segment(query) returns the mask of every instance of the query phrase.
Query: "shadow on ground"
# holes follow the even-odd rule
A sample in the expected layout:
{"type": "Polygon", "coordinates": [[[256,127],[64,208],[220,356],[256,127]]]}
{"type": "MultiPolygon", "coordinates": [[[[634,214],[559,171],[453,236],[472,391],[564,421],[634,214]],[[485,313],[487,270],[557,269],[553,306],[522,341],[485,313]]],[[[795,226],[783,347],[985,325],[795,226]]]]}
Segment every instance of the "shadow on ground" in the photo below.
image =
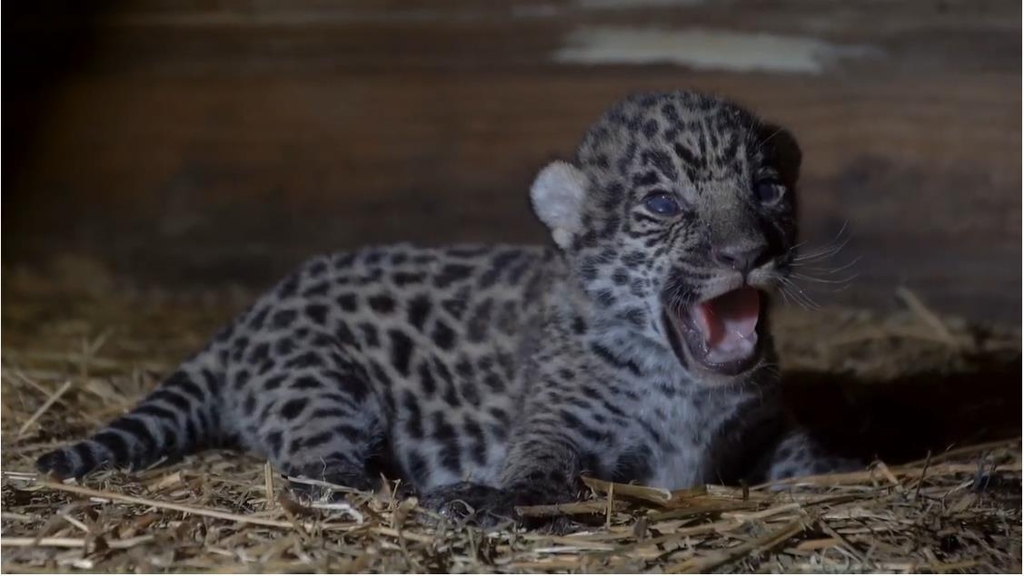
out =
{"type": "Polygon", "coordinates": [[[1007,359],[994,356],[977,358],[977,370],[955,373],[925,371],[896,376],[884,382],[870,381],[863,377],[832,372],[794,371],[785,375],[785,396],[787,405],[800,423],[812,429],[841,452],[896,463],[925,458],[929,451],[936,454],[952,447],[1021,436],[1021,358],[1007,359]]]}

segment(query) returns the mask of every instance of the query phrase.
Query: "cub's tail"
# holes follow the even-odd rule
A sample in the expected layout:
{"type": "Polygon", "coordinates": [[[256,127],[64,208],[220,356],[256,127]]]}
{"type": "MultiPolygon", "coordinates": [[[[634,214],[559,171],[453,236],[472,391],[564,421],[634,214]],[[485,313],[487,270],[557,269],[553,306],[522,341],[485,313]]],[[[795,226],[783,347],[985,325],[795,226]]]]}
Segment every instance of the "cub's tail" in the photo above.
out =
{"type": "Polygon", "coordinates": [[[36,461],[39,471],[52,473],[62,479],[82,476],[91,471],[103,467],[126,467],[132,469],[144,468],[163,457],[177,457],[221,443],[229,433],[221,418],[221,389],[223,378],[223,370],[214,352],[208,348],[185,362],[154,391],[128,413],[116,419],[89,439],[46,453],[36,461]]]}

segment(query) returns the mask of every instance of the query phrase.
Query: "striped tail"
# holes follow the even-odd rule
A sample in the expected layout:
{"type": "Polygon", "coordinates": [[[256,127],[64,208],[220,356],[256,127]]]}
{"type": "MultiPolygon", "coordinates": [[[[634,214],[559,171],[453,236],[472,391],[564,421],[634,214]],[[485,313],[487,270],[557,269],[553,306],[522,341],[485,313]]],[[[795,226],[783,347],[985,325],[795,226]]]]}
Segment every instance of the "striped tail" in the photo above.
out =
{"type": "Polygon", "coordinates": [[[116,419],[89,439],[45,454],[36,461],[39,471],[51,473],[62,479],[82,476],[89,472],[102,467],[120,467],[136,470],[144,468],[164,457],[175,458],[220,443],[227,434],[220,417],[221,411],[220,389],[223,372],[212,350],[207,349],[188,360],[130,412],[116,419]]]}

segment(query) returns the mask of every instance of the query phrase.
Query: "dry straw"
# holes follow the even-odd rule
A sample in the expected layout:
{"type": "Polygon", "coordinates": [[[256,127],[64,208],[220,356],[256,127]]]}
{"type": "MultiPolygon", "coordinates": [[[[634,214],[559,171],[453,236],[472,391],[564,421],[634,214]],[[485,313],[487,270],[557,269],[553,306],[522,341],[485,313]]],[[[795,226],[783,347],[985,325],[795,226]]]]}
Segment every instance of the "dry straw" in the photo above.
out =
{"type": "MultiPolygon", "coordinates": [[[[228,316],[223,311],[242,307],[248,296],[225,301],[223,294],[180,296],[145,294],[111,296],[109,289],[86,294],[35,278],[18,276],[4,285],[2,400],[2,567],[5,572],[67,571],[340,572],[685,572],[740,571],[803,572],[1019,572],[1021,568],[1021,444],[1019,438],[959,447],[904,464],[876,461],[862,472],[794,479],[780,487],[700,487],[676,492],[584,479],[591,495],[579,503],[521,509],[530,518],[569,516],[560,533],[505,528],[484,532],[470,526],[431,524],[413,500],[399,500],[380,494],[350,494],[347,503],[300,503],[289,496],[284,479],[263,462],[235,454],[209,453],[134,474],[108,470],[88,476],[81,484],[56,482],[33,474],[31,461],[42,452],[85,433],[126,408],[228,316]]],[[[912,294],[900,293],[910,309],[901,315],[878,317],[857,312],[786,313],[776,320],[785,371],[833,373],[892,384],[894,366],[924,374],[969,374],[979,357],[1003,359],[1020,372],[1020,331],[987,332],[933,315],[912,294]]]]}

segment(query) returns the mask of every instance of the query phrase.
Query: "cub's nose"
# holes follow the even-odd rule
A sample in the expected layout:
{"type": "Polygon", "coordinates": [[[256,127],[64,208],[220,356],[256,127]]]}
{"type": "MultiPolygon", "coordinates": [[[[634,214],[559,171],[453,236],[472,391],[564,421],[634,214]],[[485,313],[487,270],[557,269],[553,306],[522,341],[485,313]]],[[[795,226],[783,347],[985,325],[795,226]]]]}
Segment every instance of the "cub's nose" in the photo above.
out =
{"type": "Polygon", "coordinates": [[[766,253],[767,244],[762,241],[745,241],[747,242],[720,245],[712,249],[712,257],[715,262],[725,267],[731,268],[746,274],[762,262],[766,253]]]}

